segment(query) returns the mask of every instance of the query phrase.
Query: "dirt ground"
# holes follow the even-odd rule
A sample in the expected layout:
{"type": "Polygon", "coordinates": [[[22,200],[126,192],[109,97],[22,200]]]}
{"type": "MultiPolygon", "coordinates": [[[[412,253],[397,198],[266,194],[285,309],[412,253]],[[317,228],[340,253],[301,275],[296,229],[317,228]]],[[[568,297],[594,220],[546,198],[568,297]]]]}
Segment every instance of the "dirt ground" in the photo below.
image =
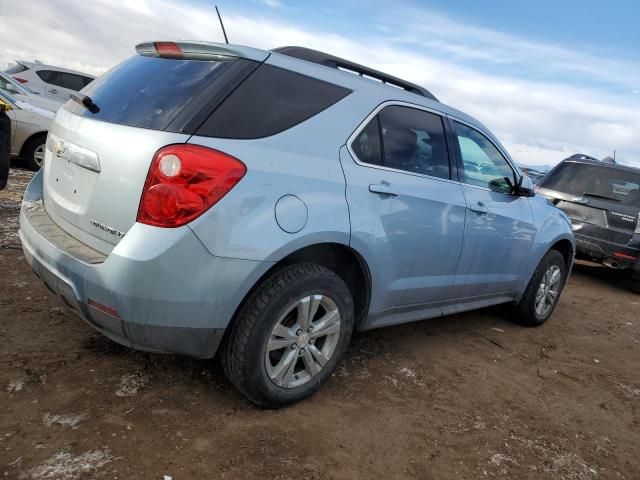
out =
{"type": "Polygon", "coordinates": [[[535,330],[515,326],[497,310],[487,310],[357,334],[344,364],[319,393],[304,403],[279,411],[262,411],[243,399],[224,378],[218,362],[137,352],[124,348],[97,334],[49,292],[31,272],[22,255],[16,233],[20,196],[31,174],[13,168],[10,189],[0,195],[0,477],[36,479],[163,479],[166,474],[176,480],[200,478],[259,479],[451,478],[640,479],[640,296],[627,291],[614,273],[597,266],[579,263],[550,322],[535,330]]]}

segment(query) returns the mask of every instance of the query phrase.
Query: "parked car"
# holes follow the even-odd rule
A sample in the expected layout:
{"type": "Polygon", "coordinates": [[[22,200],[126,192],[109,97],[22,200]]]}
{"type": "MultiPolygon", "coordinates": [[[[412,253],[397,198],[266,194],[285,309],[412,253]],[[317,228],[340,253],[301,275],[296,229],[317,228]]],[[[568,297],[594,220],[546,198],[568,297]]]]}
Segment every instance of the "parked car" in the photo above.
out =
{"type": "Polygon", "coordinates": [[[47,110],[54,112],[61,106],[63,102],[59,102],[50,98],[42,97],[21,84],[8,75],[0,72],[0,91],[2,91],[16,99],[47,110]]]}
{"type": "Polygon", "coordinates": [[[95,79],[95,77],[87,74],[54,66],[17,60],[15,66],[9,68],[4,72],[10,75],[21,84],[28,86],[31,90],[60,103],[66,102],[69,98],[70,94],[80,91],[95,79]]]}
{"type": "Polygon", "coordinates": [[[531,181],[522,175],[498,140],[479,121],[438,101],[429,91],[400,79],[321,52],[295,47],[266,51],[241,46],[186,42],[138,44],[135,55],[89,86],[87,90],[59,110],[49,133],[44,168],[28,186],[20,219],[20,234],[27,260],[43,281],[90,324],[117,342],[142,350],[180,353],[207,359],[219,351],[228,378],[255,404],[276,408],[308,397],[331,375],[345,354],[353,330],[364,330],[505,303],[514,304],[513,320],[527,326],[541,325],[551,315],[573,264],[574,241],[568,216],[534,193],[531,181]]]}
{"type": "Polygon", "coordinates": [[[539,184],[539,193],[547,198],[570,216],[577,245],[577,255],[583,258],[596,261],[611,268],[628,271],[632,289],[640,293],[640,169],[613,163],[609,160],[605,162],[586,155],[576,154],[562,162],[547,174],[539,184]]]}
{"type": "Polygon", "coordinates": [[[44,160],[45,146],[48,128],[54,117],[54,113],[13,98],[4,91],[0,91],[0,101],[11,108],[6,112],[11,120],[12,139],[11,144],[11,157],[21,157],[26,163],[27,167],[33,170],[40,169],[44,160]]]}

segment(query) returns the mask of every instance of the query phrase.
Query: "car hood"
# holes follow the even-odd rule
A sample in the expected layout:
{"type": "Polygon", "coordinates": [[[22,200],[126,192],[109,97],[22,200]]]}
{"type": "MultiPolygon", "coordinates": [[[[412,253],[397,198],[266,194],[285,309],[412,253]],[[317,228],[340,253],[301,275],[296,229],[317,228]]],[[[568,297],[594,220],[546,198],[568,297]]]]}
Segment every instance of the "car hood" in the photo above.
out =
{"type": "Polygon", "coordinates": [[[17,100],[16,104],[20,109],[34,113],[39,115],[49,120],[51,120],[54,118],[55,114],[53,111],[22,101],[17,100]]]}

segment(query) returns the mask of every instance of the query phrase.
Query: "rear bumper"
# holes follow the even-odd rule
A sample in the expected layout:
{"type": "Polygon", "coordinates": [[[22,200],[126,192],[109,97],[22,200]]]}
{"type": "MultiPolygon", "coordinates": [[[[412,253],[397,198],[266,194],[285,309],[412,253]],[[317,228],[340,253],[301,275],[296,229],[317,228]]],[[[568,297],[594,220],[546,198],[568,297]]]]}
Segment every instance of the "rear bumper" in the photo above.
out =
{"type": "Polygon", "coordinates": [[[189,228],[164,229],[135,224],[108,256],[77,244],[77,240],[50,224],[42,202],[42,174],[38,173],[28,186],[20,217],[20,235],[26,260],[40,279],[92,326],[117,342],[140,350],[183,354],[200,358],[209,358],[215,354],[223,334],[235,311],[250,288],[270,267],[272,263],[214,257],[207,251],[189,228]],[[96,303],[114,310],[111,314],[95,307],[96,303]]]}
{"type": "Polygon", "coordinates": [[[634,240],[627,245],[621,245],[603,240],[576,233],[575,234],[577,252],[581,255],[608,265],[613,266],[612,262],[615,262],[615,268],[622,269],[631,269],[640,272],[640,241],[635,241],[638,235],[634,236],[634,240]]]}

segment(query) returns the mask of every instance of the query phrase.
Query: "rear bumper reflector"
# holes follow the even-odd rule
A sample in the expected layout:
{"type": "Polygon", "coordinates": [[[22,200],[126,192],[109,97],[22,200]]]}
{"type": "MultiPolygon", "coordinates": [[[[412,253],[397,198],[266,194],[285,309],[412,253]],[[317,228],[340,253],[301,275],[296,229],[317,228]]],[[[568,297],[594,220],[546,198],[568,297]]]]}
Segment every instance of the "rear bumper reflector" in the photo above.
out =
{"type": "Polygon", "coordinates": [[[99,311],[115,318],[120,318],[120,316],[116,309],[107,306],[99,303],[89,298],[87,303],[89,307],[93,308],[99,311]]]}

